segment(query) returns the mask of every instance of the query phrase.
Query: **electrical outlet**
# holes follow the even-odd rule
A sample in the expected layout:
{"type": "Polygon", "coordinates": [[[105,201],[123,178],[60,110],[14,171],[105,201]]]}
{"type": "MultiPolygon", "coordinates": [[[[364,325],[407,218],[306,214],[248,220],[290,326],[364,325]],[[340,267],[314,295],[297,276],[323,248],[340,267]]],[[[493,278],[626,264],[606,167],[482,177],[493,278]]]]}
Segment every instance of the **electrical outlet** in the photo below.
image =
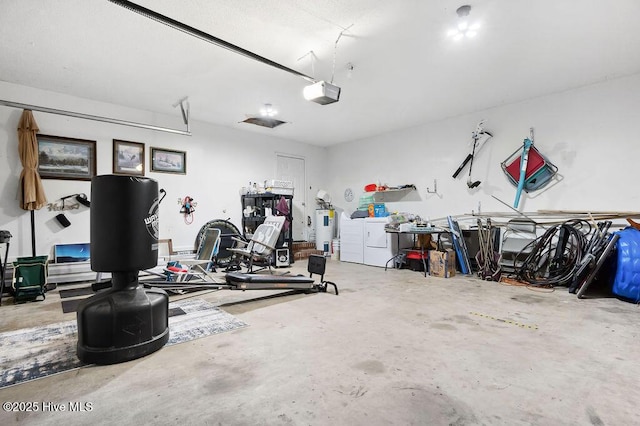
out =
{"type": "Polygon", "coordinates": [[[177,199],[177,203],[181,205],[183,202],[182,198],[178,197],[177,199]]]}

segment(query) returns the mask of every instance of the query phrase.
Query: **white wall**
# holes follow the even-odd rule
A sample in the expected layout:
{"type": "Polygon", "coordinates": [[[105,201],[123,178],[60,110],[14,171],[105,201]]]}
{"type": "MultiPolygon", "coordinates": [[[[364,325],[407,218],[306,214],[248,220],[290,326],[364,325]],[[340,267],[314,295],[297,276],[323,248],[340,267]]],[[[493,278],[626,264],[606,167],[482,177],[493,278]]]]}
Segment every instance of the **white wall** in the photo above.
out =
{"type": "Polygon", "coordinates": [[[328,187],[337,206],[351,213],[357,208],[365,184],[381,182],[391,185],[415,184],[419,190],[403,201],[386,205],[391,210],[405,211],[432,218],[478,212],[513,212],[491,196],[496,197],[512,206],[516,190],[503,173],[500,164],[522,145],[532,126],[535,132],[535,145],[559,170],[560,181],[541,190],[522,195],[519,211],[556,210],[602,211],[640,211],[640,192],[635,187],[640,166],[640,147],[638,135],[640,128],[640,73],[574,90],[490,109],[476,114],[466,115],[332,147],[329,151],[328,171],[331,181],[328,187]],[[467,188],[468,166],[456,180],[451,177],[468,152],[471,134],[480,118],[486,120],[485,128],[494,135],[476,157],[471,178],[483,182],[476,190],[467,188]],[[346,187],[352,187],[356,196],[354,202],[346,203],[342,195],[346,187]],[[438,194],[428,194],[427,189],[434,190],[434,180],[437,180],[438,194]]]}
{"type": "MultiPolygon", "coordinates": [[[[275,176],[276,152],[305,157],[307,169],[306,212],[313,217],[315,193],[321,188],[329,191],[338,209],[354,211],[365,184],[379,182],[391,185],[415,184],[419,190],[400,202],[388,203],[389,209],[409,212],[432,218],[482,211],[511,212],[492,195],[512,206],[516,190],[501,171],[500,163],[521,146],[531,127],[535,128],[535,146],[559,168],[560,181],[542,190],[523,195],[519,210],[640,211],[640,194],[635,188],[640,151],[636,136],[640,122],[640,74],[557,94],[494,108],[475,114],[462,116],[335,146],[326,149],[267,136],[194,122],[190,125],[194,136],[188,137],[43,113],[34,112],[42,133],[97,141],[98,174],[112,173],[112,138],[146,143],[146,176],[156,179],[168,194],[160,209],[161,238],[172,238],[177,249],[191,249],[199,227],[210,219],[229,218],[239,227],[241,214],[239,189],[250,181],[261,181],[275,176]],[[494,136],[476,157],[472,178],[483,182],[476,190],[466,187],[467,169],[455,180],[451,176],[467,153],[471,133],[480,119],[486,119],[486,127],[494,136]],[[148,158],[151,146],[187,151],[187,176],[149,173],[148,158]],[[177,198],[192,195],[198,203],[193,225],[186,225],[178,211],[177,198]],[[346,187],[353,187],[356,197],[352,203],[345,202],[342,195],[346,187]],[[438,194],[427,194],[434,186],[436,179],[438,194]]],[[[17,125],[22,110],[0,106],[0,228],[12,232],[10,257],[31,255],[29,213],[18,208],[17,187],[21,169],[17,152],[17,125]]],[[[175,128],[184,128],[178,110],[175,117],[159,117],[151,113],[0,82],[0,98],[175,128]]],[[[56,213],[43,209],[35,212],[38,254],[50,253],[51,247],[59,243],[85,242],[89,240],[89,210],[84,208],[66,212],[73,225],[63,229],[54,219],[56,213]]],[[[78,192],[90,193],[90,182],[45,179],[44,184],[49,201],[78,192]]]]}
{"type": "MultiPolygon", "coordinates": [[[[155,179],[167,193],[160,209],[160,238],[172,238],[175,250],[193,249],[195,238],[201,226],[209,220],[229,218],[240,230],[241,210],[239,190],[250,182],[259,182],[276,177],[276,152],[306,158],[307,188],[296,188],[296,197],[303,193],[311,206],[318,188],[324,186],[326,157],[326,149],[257,133],[247,132],[195,122],[190,123],[193,136],[184,136],[33,111],[42,134],[97,141],[97,174],[112,174],[112,139],[118,139],[145,143],[145,176],[155,179]],[[174,175],[151,172],[149,164],[151,146],[187,151],[187,175],[174,175]],[[198,203],[192,225],[186,225],[176,200],[189,195],[198,203]]],[[[0,106],[0,229],[9,230],[12,235],[9,257],[31,256],[30,213],[19,208],[18,189],[19,176],[22,169],[17,150],[17,127],[22,110],[0,106]]],[[[40,90],[23,86],[0,82],[0,98],[12,101],[178,129],[185,129],[179,109],[170,117],[40,90]]],[[[72,225],[63,229],[54,218],[59,212],[49,211],[46,207],[35,212],[37,254],[50,254],[54,244],[88,242],[90,230],[90,211],[84,207],[64,212],[72,225]]],[[[49,203],[70,194],[83,192],[90,196],[90,181],[81,181],[42,179],[49,203]]],[[[313,206],[307,213],[313,217],[313,206]]]]}

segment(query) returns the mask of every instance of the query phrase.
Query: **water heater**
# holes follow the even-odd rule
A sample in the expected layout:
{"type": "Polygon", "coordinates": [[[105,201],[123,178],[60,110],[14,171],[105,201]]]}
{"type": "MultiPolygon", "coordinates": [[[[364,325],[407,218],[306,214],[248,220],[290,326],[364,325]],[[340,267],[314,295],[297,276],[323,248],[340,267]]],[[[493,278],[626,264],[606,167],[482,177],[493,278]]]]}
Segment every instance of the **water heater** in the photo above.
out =
{"type": "Polygon", "coordinates": [[[335,210],[331,209],[320,209],[316,211],[316,249],[325,252],[331,252],[331,247],[332,241],[335,235],[335,210]]]}

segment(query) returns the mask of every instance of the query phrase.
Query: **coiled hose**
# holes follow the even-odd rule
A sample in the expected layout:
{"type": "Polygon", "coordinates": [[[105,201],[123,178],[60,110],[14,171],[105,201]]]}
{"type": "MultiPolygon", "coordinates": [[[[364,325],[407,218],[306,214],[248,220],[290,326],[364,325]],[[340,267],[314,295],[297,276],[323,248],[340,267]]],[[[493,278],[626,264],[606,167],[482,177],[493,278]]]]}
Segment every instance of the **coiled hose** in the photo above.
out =
{"type": "Polygon", "coordinates": [[[579,219],[566,221],[551,228],[523,249],[523,253],[532,246],[531,251],[520,266],[514,265],[517,279],[527,282],[531,285],[551,287],[555,286],[568,285],[573,281],[575,274],[580,266],[580,262],[589,244],[587,236],[591,233],[592,228],[589,222],[579,219]]]}

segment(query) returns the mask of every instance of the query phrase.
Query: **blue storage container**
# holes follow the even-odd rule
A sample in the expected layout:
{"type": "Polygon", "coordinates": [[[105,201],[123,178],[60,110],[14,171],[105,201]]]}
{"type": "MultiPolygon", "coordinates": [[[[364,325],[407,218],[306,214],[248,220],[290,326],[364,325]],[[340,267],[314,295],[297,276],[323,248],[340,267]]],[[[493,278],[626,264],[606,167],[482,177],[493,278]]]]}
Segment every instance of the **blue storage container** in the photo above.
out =
{"type": "Polygon", "coordinates": [[[616,270],[612,289],[612,293],[621,298],[637,303],[640,301],[640,231],[630,227],[617,232],[619,236],[616,247],[617,251],[616,270]]]}

